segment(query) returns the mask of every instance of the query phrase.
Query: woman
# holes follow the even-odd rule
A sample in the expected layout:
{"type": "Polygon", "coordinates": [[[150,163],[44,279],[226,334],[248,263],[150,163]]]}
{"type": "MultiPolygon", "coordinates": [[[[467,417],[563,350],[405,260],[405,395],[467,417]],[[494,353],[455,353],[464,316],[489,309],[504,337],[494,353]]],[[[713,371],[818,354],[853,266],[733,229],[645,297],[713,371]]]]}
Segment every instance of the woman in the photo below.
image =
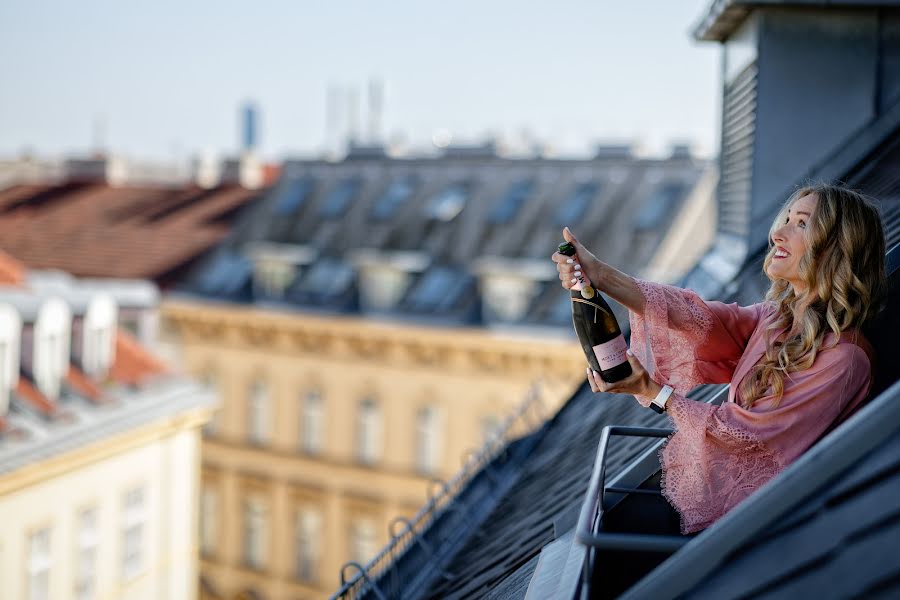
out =
{"type": "Polygon", "coordinates": [[[566,229],[563,236],[577,247],[575,258],[553,254],[564,288],[571,288],[575,276],[583,272],[596,286],[629,309],[632,335],[629,356],[633,375],[610,385],[588,368],[588,378],[593,392],[632,393],[643,406],[654,405],[667,411],[677,430],[660,453],[663,494],[680,513],[683,534],[704,529],[792,462],[826,432],[848,417],[866,398],[871,382],[871,349],[858,328],[877,311],[884,291],[884,235],[876,209],[859,194],[836,185],[819,185],[802,188],[792,195],[770,229],[770,246],[763,268],[772,283],[764,302],[747,307],[704,301],[692,291],[633,279],[597,259],[566,229]],[[729,397],[720,407],[689,400],[683,395],[700,383],[730,383],[729,397]]]}

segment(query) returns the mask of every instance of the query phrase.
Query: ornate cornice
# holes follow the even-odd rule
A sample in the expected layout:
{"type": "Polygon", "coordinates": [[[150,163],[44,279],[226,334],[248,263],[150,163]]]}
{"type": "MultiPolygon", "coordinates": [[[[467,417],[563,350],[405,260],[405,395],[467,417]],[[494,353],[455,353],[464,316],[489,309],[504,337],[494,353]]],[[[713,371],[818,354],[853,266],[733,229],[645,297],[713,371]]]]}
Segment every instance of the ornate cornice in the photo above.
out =
{"type": "Polygon", "coordinates": [[[308,355],[386,365],[409,366],[478,373],[527,374],[529,378],[547,376],[568,378],[580,374],[583,360],[580,349],[574,340],[502,337],[491,331],[472,328],[447,329],[379,322],[357,317],[338,317],[291,313],[266,312],[252,307],[225,307],[208,304],[166,301],[160,307],[166,331],[173,331],[185,345],[197,344],[301,356],[308,355]]]}

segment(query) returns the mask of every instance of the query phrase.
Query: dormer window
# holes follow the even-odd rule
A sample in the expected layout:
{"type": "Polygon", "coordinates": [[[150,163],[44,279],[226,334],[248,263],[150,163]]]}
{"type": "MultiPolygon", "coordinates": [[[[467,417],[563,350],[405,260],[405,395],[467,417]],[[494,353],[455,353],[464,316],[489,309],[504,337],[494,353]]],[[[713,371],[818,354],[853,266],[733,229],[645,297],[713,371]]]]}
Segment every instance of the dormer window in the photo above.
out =
{"type": "Polygon", "coordinates": [[[433,220],[448,222],[453,220],[464,208],[470,194],[470,187],[468,183],[459,183],[450,186],[428,200],[425,209],[426,217],[433,220]]]}
{"type": "Polygon", "coordinates": [[[102,294],[92,299],[85,314],[83,324],[82,355],[82,368],[87,375],[96,379],[102,379],[108,372],[114,360],[118,309],[116,302],[110,295],[102,294]]]}
{"type": "Polygon", "coordinates": [[[51,400],[58,400],[62,378],[68,373],[70,355],[71,312],[67,304],[59,299],[50,299],[41,306],[34,327],[33,374],[37,386],[41,393],[51,400]]]}
{"type": "Polygon", "coordinates": [[[4,416],[8,411],[10,395],[11,390],[17,385],[19,374],[19,359],[21,330],[22,324],[18,312],[13,308],[7,305],[0,305],[0,417],[4,416]]]}

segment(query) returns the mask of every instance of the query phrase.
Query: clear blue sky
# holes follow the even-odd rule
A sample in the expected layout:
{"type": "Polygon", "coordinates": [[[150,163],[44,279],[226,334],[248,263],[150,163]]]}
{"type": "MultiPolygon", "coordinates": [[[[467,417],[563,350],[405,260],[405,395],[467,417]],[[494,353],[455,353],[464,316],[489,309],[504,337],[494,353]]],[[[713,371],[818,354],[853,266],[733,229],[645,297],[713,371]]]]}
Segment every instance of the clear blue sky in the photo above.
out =
{"type": "Polygon", "coordinates": [[[637,139],[653,150],[675,139],[692,141],[708,152],[716,151],[719,107],[719,48],[694,42],[688,32],[712,0],[561,0],[554,3],[518,0],[391,0],[379,2],[359,0],[226,2],[221,1],[2,0],[0,10],[0,157],[11,157],[25,149],[48,157],[89,151],[96,121],[102,121],[107,149],[138,158],[183,158],[207,148],[228,154],[238,147],[238,106],[252,98],[261,110],[260,150],[272,159],[320,150],[325,138],[325,98],[328,85],[358,86],[364,99],[368,79],[378,77],[386,83],[385,134],[404,137],[411,145],[426,145],[439,128],[451,131],[455,141],[478,142],[489,132],[510,136],[526,130],[564,150],[576,150],[600,140],[637,139]]]}

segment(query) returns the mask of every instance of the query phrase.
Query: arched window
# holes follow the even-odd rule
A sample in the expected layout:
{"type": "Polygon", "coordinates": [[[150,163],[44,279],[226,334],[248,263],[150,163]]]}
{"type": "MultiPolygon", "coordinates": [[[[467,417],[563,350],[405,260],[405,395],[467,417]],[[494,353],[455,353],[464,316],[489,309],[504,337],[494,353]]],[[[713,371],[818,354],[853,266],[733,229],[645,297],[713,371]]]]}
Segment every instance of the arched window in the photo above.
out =
{"type": "Polygon", "coordinates": [[[311,390],[305,394],[302,400],[300,431],[301,431],[301,447],[304,452],[313,455],[317,455],[321,453],[324,441],[324,430],[325,426],[324,411],[324,403],[321,392],[317,390],[311,390]]]}
{"type": "Polygon", "coordinates": [[[59,299],[50,299],[41,306],[34,327],[33,370],[38,389],[48,398],[55,400],[59,397],[62,378],[68,373],[70,354],[71,311],[67,304],[59,299]]]}
{"type": "Polygon", "coordinates": [[[440,414],[436,408],[427,406],[420,409],[416,416],[416,468],[419,473],[430,475],[434,474],[439,470],[441,458],[442,436],[440,414]]]}
{"type": "Polygon", "coordinates": [[[86,374],[98,379],[104,377],[110,368],[114,359],[118,309],[114,299],[109,294],[101,294],[96,296],[91,300],[83,320],[82,347],[82,368],[86,374]]]}
{"type": "Polygon", "coordinates": [[[381,458],[382,446],[382,421],[380,409],[373,399],[365,399],[360,403],[357,418],[357,457],[360,463],[371,465],[375,463],[381,458]]]}
{"type": "Polygon", "coordinates": [[[270,433],[270,424],[271,420],[270,407],[270,400],[268,387],[265,382],[257,379],[250,387],[248,401],[248,438],[251,443],[256,444],[263,444],[268,442],[270,433]]]}
{"type": "Polygon", "coordinates": [[[0,305],[0,416],[5,415],[8,411],[11,390],[15,388],[18,382],[20,366],[20,344],[22,323],[18,312],[13,308],[7,305],[0,305]]]}

